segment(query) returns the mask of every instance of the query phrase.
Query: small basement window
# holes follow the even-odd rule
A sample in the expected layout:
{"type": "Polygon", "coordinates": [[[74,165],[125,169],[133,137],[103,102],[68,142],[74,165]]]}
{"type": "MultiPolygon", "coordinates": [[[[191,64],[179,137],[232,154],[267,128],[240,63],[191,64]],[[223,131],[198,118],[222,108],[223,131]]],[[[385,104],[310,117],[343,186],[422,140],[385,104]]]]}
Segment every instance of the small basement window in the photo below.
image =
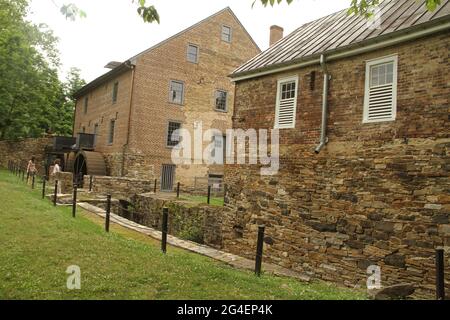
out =
{"type": "Polygon", "coordinates": [[[363,119],[363,123],[372,123],[377,122],[392,121],[396,119],[397,95],[397,71],[398,57],[396,56],[389,57],[368,61],[366,65],[365,94],[364,110],[363,119]]]}

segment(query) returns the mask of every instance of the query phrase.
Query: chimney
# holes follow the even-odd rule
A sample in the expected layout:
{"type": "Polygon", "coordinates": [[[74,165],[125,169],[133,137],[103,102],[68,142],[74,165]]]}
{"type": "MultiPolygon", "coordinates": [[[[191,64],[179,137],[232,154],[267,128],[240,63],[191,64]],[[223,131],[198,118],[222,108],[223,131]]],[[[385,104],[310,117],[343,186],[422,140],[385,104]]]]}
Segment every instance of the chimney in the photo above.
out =
{"type": "Polygon", "coordinates": [[[270,46],[271,46],[278,41],[283,38],[283,34],[284,30],[282,27],[275,25],[274,25],[270,27],[270,46]]]}

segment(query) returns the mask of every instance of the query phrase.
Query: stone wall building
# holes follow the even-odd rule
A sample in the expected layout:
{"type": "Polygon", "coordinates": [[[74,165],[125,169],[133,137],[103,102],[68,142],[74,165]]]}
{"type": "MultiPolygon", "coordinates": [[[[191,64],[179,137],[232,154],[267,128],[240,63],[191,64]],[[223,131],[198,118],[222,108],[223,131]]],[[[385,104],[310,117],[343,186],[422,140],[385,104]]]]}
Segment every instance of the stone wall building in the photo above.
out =
{"type": "MultiPolygon", "coordinates": [[[[226,165],[225,174],[227,207],[234,209],[225,213],[223,240],[225,250],[254,257],[258,224],[266,224],[265,259],[314,277],[347,284],[365,286],[368,265],[381,266],[382,285],[410,282],[420,287],[419,293],[432,296],[435,280],[435,248],[446,248],[448,264],[450,241],[450,115],[450,1],[443,1],[436,11],[428,12],[422,0],[383,1],[380,7],[380,25],[373,27],[361,17],[349,16],[343,11],[304,25],[237,70],[233,75],[236,85],[234,128],[247,129],[280,129],[280,171],[274,176],[260,176],[260,165],[226,165]],[[324,116],[326,130],[321,131],[324,116]]],[[[446,288],[450,290],[450,274],[447,267],[446,288]]]]}
{"type": "Polygon", "coordinates": [[[36,167],[40,175],[45,175],[46,150],[51,148],[53,144],[53,137],[49,136],[48,137],[36,138],[31,138],[16,140],[8,140],[0,141],[0,167],[7,167],[9,161],[12,161],[15,165],[20,166],[21,170],[26,170],[28,162],[32,157],[35,157],[36,167]]]}
{"type": "MultiPolygon", "coordinates": [[[[103,154],[106,159],[109,175],[132,177],[142,179],[161,179],[163,168],[165,168],[166,183],[162,183],[162,189],[172,189],[173,183],[180,182],[185,185],[192,185],[195,177],[223,177],[223,165],[208,166],[204,164],[172,167],[171,155],[173,147],[180,140],[170,134],[178,128],[188,129],[193,134],[194,129],[202,127],[204,131],[212,128],[222,130],[231,129],[234,97],[234,85],[227,76],[240,65],[261,51],[229,7],[120,64],[113,63],[111,71],[85,86],[76,94],[77,102],[74,127],[75,134],[82,132],[96,135],[95,151],[103,154]]],[[[212,142],[208,141],[205,146],[212,142]]]]}

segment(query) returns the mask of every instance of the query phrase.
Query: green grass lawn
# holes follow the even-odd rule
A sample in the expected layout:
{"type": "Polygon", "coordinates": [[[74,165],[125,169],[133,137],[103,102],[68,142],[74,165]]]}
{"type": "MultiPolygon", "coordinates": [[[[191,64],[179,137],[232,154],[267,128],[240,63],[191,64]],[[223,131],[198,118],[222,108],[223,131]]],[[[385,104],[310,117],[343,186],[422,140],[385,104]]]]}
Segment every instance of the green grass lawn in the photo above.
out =
{"type": "Polygon", "coordinates": [[[366,297],[363,293],[319,282],[307,284],[290,279],[264,275],[259,279],[250,272],[239,271],[208,258],[169,246],[167,256],[160,253],[160,243],[138,233],[113,225],[110,235],[103,232],[102,219],[87,213],[80,212],[75,219],[71,218],[71,207],[53,207],[49,201],[40,199],[40,184],[34,192],[14,176],[5,171],[0,171],[0,299],[362,299],[366,297]],[[81,290],[70,291],[66,287],[67,276],[66,268],[74,264],[81,268],[81,290]]]}
{"type": "MultiPolygon", "coordinates": [[[[197,196],[188,195],[184,196],[181,196],[181,200],[193,201],[194,202],[202,203],[206,204],[207,202],[207,196],[197,196]]],[[[222,197],[211,197],[210,201],[210,205],[223,207],[224,205],[224,198],[222,197]]]]}

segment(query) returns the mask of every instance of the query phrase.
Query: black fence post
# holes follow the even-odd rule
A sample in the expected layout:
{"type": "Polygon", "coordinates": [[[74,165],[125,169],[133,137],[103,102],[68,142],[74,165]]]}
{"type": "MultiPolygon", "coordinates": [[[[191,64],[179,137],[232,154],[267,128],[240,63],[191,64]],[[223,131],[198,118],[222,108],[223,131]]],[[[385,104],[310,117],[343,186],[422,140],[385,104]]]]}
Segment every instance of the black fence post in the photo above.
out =
{"type": "Polygon", "coordinates": [[[22,182],[26,181],[25,180],[25,170],[23,170],[22,173],[22,182]]]}
{"type": "Polygon", "coordinates": [[[154,192],[156,195],[157,187],[157,179],[155,179],[154,182],[154,192]]]}
{"type": "Polygon", "coordinates": [[[167,250],[167,242],[168,224],[168,216],[169,212],[168,208],[163,208],[163,212],[162,229],[162,237],[161,248],[163,253],[166,254],[167,250]]]}
{"type": "Polygon", "coordinates": [[[43,180],[42,184],[43,182],[42,193],[42,199],[46,198],[45,197],[46,185],[46,179],[47,179],[45,175],[43,176],[43,180]]]}
{"type": "Polygon", "coordinates": [[[211,186],[208,186],[207,199],[207,204],[210,204],[211,198],[211,186]]]}
{"type": "Polygon", "coordinates": [[[54,194],[53,203],[55,207],[57,205],[57,201],[58,185],[58,180],[55,180],[54,194]]]}
{"type": "Polygon", "coordinates": [[[223,191],[224,205],[226,201],[225,202],[226,198],[227,188],[227,184],[224,184],[223,189],[223,191]]]}
{"type": "Polygon", "coordinates": [[[74,219],[76,216],[77,199],[77,191],[78,187],[79,186],[75,185],[73,187],[73,198],[72,211],[72,215],[74,219]]]}
{"type": "Polygon", "coordinates": [[[109,232],[110,226],[110,221],[111,203],[111,195],[107,195],[106,213],[105,218],[105,231],[108,232],[109,232]]]}
{"type": "Polygon", "coordinates": [[[255,274],[259,277],[261,274],[261,270],[263,253],[264,235],[265,230],[265,226],[260,226],[259,225],[258,230],[257,247],[255,263],[255,274]]]}
{"type": "Polygon", "coordinates": [[[89,187],[89,192],[92,192],[93,184],[93,177],[91,174],[90,178],[89,187]]]}
{"type": "Polygon", "coordinates": [[[181,197],[180,196],[180,182],[178,182],[177,185],[177,198],[181,197]]]}
{"type": "Polygon", "coordinates": [[[32,189],[36,188],[35,187],[35,174],[33,171],[32,176],[32,189]]]}
{"type": "Polygon", "coordinates": [[[442,249],[437,249],[436,252],[436,299],[439,300],[445,300],[445,290],[444,269],[444,250],[442,249]]]}

